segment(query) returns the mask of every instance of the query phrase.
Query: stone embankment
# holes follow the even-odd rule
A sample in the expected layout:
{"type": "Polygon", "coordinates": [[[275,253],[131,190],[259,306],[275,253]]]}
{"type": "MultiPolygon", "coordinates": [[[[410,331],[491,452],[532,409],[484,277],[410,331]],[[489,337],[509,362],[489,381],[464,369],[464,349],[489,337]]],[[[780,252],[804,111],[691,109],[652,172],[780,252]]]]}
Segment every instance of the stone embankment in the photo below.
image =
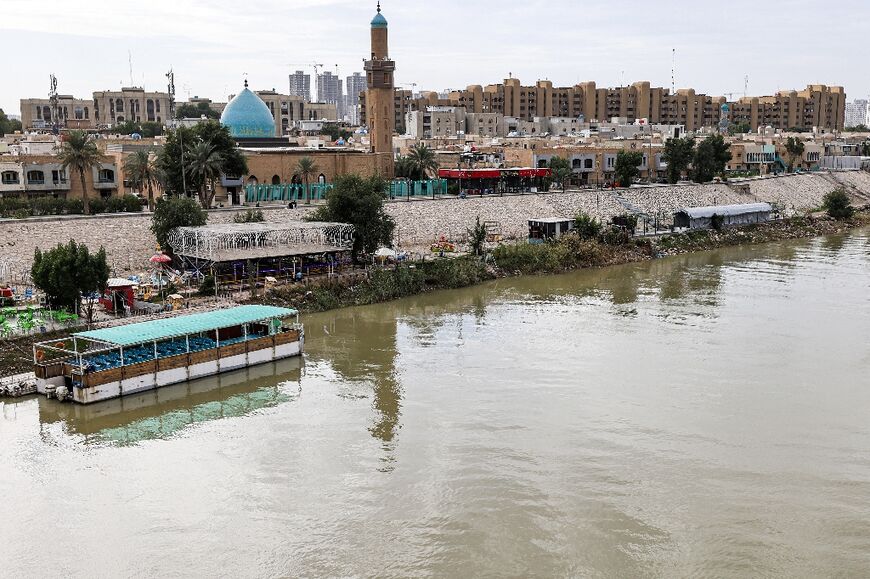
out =
{"type": "MultiPolygon", "coordinates": [[[[507,239],[526,237],[528,219],[544,217],[572,218],[581,210],[605,221],[627,210],[614,192],[604,189],[560,192],[482,198],[399,201],[388,204],[387,211],[397,222],[396,240],[399,247],[422,247],[443,235],[454,241],[462,241],[478,215],[482,221],[497,221],[507,239]]],[[[124,276],[148,269],[148,259],[156,249],[156,242],[150,231],[150,214],[134,214],[119,216],[56,218],[0,221],[0,277],[8,277],[8,269],[18,278],[29,270],[35,248],[47,249],[73,238],[94,249],[105,246],[114,274],[124,276]]],[[[819,207],[825,194],[838,187],[844,187],[860,205],[870,200],[870,173],[850,171],[799,175],[738,181],[731,184],[683,185],[619,190],[618,194],[631,206],[650,215],[670,216],[675,210],[684,207],[763,201],[777,203],[789,214],[802,213],[819,207]]],[[[283,208],[263,208],[266,221],[279,222],[301,218],[311,209],[303,207],[295,210],[283,208]]],[[[217,210],[209,213],[210,223],[230,222],[237,211],[217,210]]]]}

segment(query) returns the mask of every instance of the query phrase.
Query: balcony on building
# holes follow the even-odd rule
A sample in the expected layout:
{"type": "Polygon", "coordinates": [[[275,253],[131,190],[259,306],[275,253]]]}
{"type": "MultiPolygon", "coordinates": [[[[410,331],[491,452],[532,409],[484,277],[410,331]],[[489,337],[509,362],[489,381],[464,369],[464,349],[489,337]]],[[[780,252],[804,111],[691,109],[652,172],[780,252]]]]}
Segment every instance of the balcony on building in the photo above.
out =
{"type": "Polygon", "coordinates": [[[109,190],[117,188],[117,176],[114,165],[108,164],[101,164],[101,165],[93,169],[94,183],[94,188],[98,190],[109,190]]]}

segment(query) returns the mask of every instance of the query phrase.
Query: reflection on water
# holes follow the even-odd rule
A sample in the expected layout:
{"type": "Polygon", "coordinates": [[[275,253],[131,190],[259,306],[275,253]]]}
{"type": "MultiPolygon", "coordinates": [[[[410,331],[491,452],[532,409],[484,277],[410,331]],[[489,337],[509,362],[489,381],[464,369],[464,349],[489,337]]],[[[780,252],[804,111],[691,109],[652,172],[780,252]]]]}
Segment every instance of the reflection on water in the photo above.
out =
{"type": "Polygon", "coordinates": [[[563,275],[498,280],[472,288],[427,294],[386,304],[307,316],[304,373],[297,360],[83,408],[30,398],[0,406],[0,545],[9,548],[0,575],[89,577],[95,568],[110,576],[496,577],[723,577],[866,576],[870,564],[870,477],[867,371],[870,367],[870,233],[721,250],[563,275]],[[46,544],[59,535],[89,546],[87,568],[70,558],[46,554],[46,544]]]}
{"type": "Polygon", "coordinates": [[[123,445],[137,443],[144,440],[168,438],[194,424],[232,417],[239,417],[264,408],[269,408],[296,398],[301,390],[301,358],[290,358],[245,369],[84,406],[39,398],[39,418],[42,423],[62,422],[69,434],[81,435],[86,443],[111,442],[123,445]]]}

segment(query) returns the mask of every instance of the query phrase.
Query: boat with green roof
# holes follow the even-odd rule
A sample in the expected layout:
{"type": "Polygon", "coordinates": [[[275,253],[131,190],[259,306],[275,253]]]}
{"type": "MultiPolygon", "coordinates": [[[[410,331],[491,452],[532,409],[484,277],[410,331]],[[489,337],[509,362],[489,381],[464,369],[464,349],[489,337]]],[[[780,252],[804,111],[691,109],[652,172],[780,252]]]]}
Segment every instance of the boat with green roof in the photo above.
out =
{"type": "Polygon", "coordinates": [[[301,355],[304,347],[304,328],[298,321],[298,310],[268,306],[246,305],[203,313],[187,315],[76,333],[64,339],[37,343],[33,346],[34,367],[38,392],[83,404],[88,404],[291,357],[301,355]]]}

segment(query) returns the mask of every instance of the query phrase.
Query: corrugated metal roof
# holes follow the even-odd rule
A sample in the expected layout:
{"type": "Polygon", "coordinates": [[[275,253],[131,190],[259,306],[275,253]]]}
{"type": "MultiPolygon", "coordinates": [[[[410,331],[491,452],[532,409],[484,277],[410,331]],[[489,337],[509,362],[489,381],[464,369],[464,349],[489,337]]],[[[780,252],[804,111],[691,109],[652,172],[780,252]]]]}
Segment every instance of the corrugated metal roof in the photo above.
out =
{"type": "Polygon", "coordinates": [[[74,334],[77,337],[105,342],[121,346],[126,346],[162,340],[174,337],[197,333],[275,318],[280,318],[298,315],[296,310],[269,306],[248,305],[221,310],[120,326],[74,334]]]}
{"type": "Polygon", "coordinates": [[[691,218],[710,218],[715,214],[721,216],[731,216],[763,212],[772,212],[773,208],[769,203],[752,203],[745,204],[684,208],[682,208],[677,213],[684,213],[691,218]]]}

